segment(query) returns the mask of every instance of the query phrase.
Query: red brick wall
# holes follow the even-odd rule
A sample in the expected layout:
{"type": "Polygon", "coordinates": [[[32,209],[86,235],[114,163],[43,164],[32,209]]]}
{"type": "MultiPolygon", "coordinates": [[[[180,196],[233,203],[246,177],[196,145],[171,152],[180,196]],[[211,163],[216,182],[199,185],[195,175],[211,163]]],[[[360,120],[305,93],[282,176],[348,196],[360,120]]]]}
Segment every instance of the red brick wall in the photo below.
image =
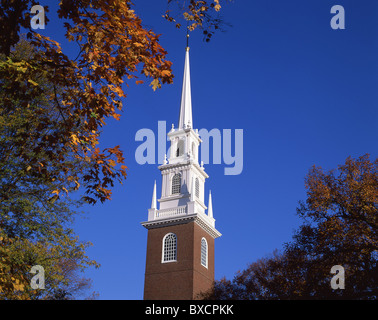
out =
{"type": "Polygon", "coordinates": [[[189,300],[195,298],[200,291],[205,291],[210,288],[214,279],[214,239],[203,230],[200,226],[193,222],[182,224],[158,228],[148,230],[147,249],[144,295],[145,300],[154,300],[158,299],[167,300],[175,299],[182,300],[189,300]],[[162,241],[165,235],[170,232],[175,233],[177,237],[177,262],[162,263],[162,241]],[[208,268],[203,267],[200,260],[201,250],[201,241],[202,237],[206,237],[208,244],[208,268]]]}
{"type": "Polygon", "coordinates": [[[193,276],[194,276],[193,283],[193,296],[194,298],[201,292],[207,291],[211,287],[214,280],[214,238],[212,237],[204,230],[198,225],[194,222],[194,255],[193,266],[194,271],[193,276]],[[208,264],[207,268],[201,265],[201,242],[203,236],[207,240],[208,248],[208,264]]]}

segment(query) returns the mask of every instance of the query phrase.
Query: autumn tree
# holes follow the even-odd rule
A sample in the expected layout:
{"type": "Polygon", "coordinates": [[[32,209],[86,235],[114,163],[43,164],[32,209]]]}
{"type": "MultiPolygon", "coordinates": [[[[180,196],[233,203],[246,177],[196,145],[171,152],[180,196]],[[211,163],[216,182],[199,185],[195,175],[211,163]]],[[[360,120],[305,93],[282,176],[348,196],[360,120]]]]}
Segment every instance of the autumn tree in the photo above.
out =
{"type": "Polygon", "coordinates": [[[92,280],[83,276],[81,271],[81,267],[78,259],[73,259],[72,256],[64,259],[60,259],[58,264],[61,272],[63,276],[66,281],[62,281],[56,289],[52,292],[44,296],[44,299],[53,300],[73,300],[77,299],[84,300],[94,300],[98,298],[98,293],[94,291],[90,292],[92,285],[92,280]]]}
{"type": "MultiPolygon", "coordinates": [[[[97,266],[96,262],[89,259],[84,253],[89,244],[79,241],[71,228],[74,217],[78,213],[75,209],[81,205],[81,201],[69,199],[70,185],[59,179],[50,177],[46,166],[50,166],[49,171],[59,173],[59,164],[49,163],[50,154],[55,151],[43,143],[47,134],[53,135],[60,130],[59,115],[49,97],[53,90],[42,74],[36,73],[29,83],[37,79],[42,92],[29,100],[27,105],[21,103],[19,98],[12,100],[13,108],[9,110],[0,109],[0,200],[0,299],[44,299],[61,295],[63,289],[66,295],[74,293],[75,282],[79,288],[79,282],[72,281],[72,273],[65,272],[65,260],[82,270],[89,266],[97,266]],[[46,273],[46,290],[32,290],[30,283],[32,275],[30,271],[33,265],[42,265],[46,273]],[[25,157],[38,160],[39,166],[33,166],[33,162],[24,162],[25,157]],[[62,188],[68,190],[64,196],[57,196],[62,188]],[[49,119],[35,115],[49,114],[49,119]]],[[[8,58],[14,61],[23,61],[27,63],[35,58],[38,52],[28,41],[22,40],[14,48],[8,58]]],[[[73,156],[58,149],[66,159],[66,164],[74,163],[73,156]]],[[[2,87],[10,85],[9,80],[1,79],[2,87]]],[[[0,101],[5,100],[4,91],[0,90],[0,101]]],[[[7,58],[3,56],[0,60],[2,64],[7,58]]],[[[26,89],[23,93],[28,94],[26,89]]]]}
{"type": "Polygon", "coordinates": [[[231,25],[219,14],[222,7],[221,3],[231,2],[233,0],[216,0],[212,1],[194,0],[183,1],[181,0],[167,0],[168,6],[164,16],[165,20],[175,23],[176,28],[181,28],[183,24],[190,32],[198,28],[202,31],[205,41],[209,42],[214,34],[218,31],[226,31],[224,30],[231,25]]]}
{"type": "MultiPolygon", "coordinates": [[[[131,9],[129,1],[61,1],[58,13],[60,18],[65,19],[66,36],[69,40],[78,42],[79,52],[77,60],[72,60],[63,53],[60,44],[31,30],[28,34],[31,44],[39,51],[32,59],[16,61],[9,57],[0,65],[0,79],[6,80],[6,85],[2,86],[3,97],[2,106],[3,113],[10,113],[14,106],[14,101],[26,106],[43,92],[49,100],[53,102],[57,117],[52,117],[41,109],[38,117],[45,120],[39,129],[43,134],[54,120],[56,131],[51,135],[48,131],[43,138],[38,140],[43,141],[43,148],[54,151],[49,153],[45,163],[24,153],[19,156],[35,170],[45,169],[51,180],[69,181],[72,188],[83,186],[87,194],[84,199],[90,203],[110,199],[111,189],[115,180],[122,181],[126,176],[126,169],[123,156],[118,146],[107,148],[101,151],[98,146],[101,129],[105,124],[105,119],[111,117],[119,119],[122,104],[121,100],[125,95],[122,86],[125,79],[136,78],[137,65],[142,64],[141,71],[144,75],[153,78],[153,88],[160,86],[162,82],[171,83],[170,62],[165,60],[166,53],[158,42],[158,36],[142,27],[140,20],[131,9]],[[35,76],[42,75],[52,90],[46,93],[35,76]],[[67,154],[73,155],[73,159],[66,159],[67,154]]],[[[28,14],[33,1],[11,1],[10,6],[18,6],[25,9],[19,17],[18,27],[25,26],[29,18],[28,14]]],[[[41,144],[33,143],[29,148],[30,152],[39,151],[41,144]]],[[[57,195],[67,190],[61,189],[56,190],[57,195]]],[[[2,48],[2,53],[7,53],[10,49],[2,48]]],[[[12,10],[3,7],[4,11],[12,10]]]]}
{"type": "MultiPolygon", "coordinates": [[[[44,137],[44,147],[55,151],[49,154],[46,164],[23,154],[19,155],[36,170],[44,168],[51,178],[70,182],[70,186],[77,189],[83,187],[86,193],[85,200],[90,203],[110,199],[112,187],[115,181],[122,181],[126,176],[126,168],[121,150],[116,146],[100,150],[98,146],[100,134],[107,118],[119,119],[126,87],[129,81],[134,80],[141,84],[145,78],[152,78],[151,86],[155,89],[166,83],[172,83],[171,63],[166,58],[167,53],[159,43],[159,36],[144,27],[140,19],[136,14],[130,1],[90,0],[81,0],[77,1],[63,0],[59,3],[58,15],[63,21],[67,39],[78,44],[78,54],[76,59],[70,59],[62,50],[59,43],[32,30],[30,24],[30,9],[37,2],[24,0],[5,0],[0,5],[0,23],[2,30],[0,37],[0,52],[8,57],[0,66],[0,79],[7,79],[7,85],[2,87],[4,98],[2,102],[3,113],[12,110],[14,101],[27,106],[31,100],[43,91],[35,75],[42,74],[52,89],[48,97],[54,104],[55,111],[60,117],[53,119],[59,123],[59,130],[54,135],[48,134],[44,137]],[[39,51],[30,61],[14,61],[9,56],[11,46],[18,42],[21,28],[28,29],[28,38],[39,51]],[[74,163],[67,165],[66,160],[62,153],[74,154],[74,163]],[[59,165],[64,169],[58,173],[51,169],[59,165]],[[65,88],[60,93],[57,88],[65,88]],[[81,167],[82,163],[89,164],[81,167]]],[[[202,27],[201,20],[208,24],[215,20],[209,12],[219,12],[220,5],[217,1],[190,1],[188,6],[184,0],[184,19],[196,21],[190,28],[202,27]]],[[[48,124],[49,115],[41,110],[38,116],[45,117],[45,127],[41,126],[41,132],[48,124]]],[[[31,146],[39,150],[40,146],[35,144],[31,146]]],[[[67,191],[60,188],[57,193],[67,191]]]]}
{"type": "Polygon", "coordinates": [[[286,251],[293,256],[302,256],[306,254],[310,263],[308,267],[307,281],[304,290],[305,294],[310,297],[372,299],[376,298],[378,294],[378,165],[378,159],[372,162],[367,154],[357,159],[348,158],[344,164],[339,166],[337,170],[326,172],[320,168],[313,167],[306,178],[307,201],[299,205],[298,214],[308,221],[295,234],[293,243],[288,245],[286,251]],[[345,270],[345,290],[329,290],[330,269],[334,265],[342,265],[345,270]]]}
{"type": "MultiPolygon", "coordinates": [[[[78,51],[75,59],[68,57],[57,42],[32,30],[30,24],[30,8],[38,2],[30,0],[5,0],[0,3],[0,222],[0,297],[8,299],[43,299],[61,296],[68,297],[73,289],[69,284],[70,278],[64,270],[64,262],[70,257],[79,270],[96,263],[85,256],[86,243],[80,243],[69,226],[76,212],[74,208],[83,201],[92,204],[109,200],[114,182],[122,182],[126,177],[126,168],[122,152],[118,145],[101,150],[98,146],[102,129],[109,118],[119,119],[128,84],[133,80],[140,84],[150,77],[150,84],[154,90],[163,84],[172,82],[171,62],[166,59],[167,52],[159,45],[159,36],[145,28],[129,0],[63,0],[59,2],[58,14],[67,39],[77,44],[78,51]],[[40,264],[45,267],[49,289],[42,292],[32,291],[28,285],[30,278],[29,272],[32,265],[40,264]],[[19,40],[21,31],[27,32],[28,43],[19,40]],[[80,190],[81,200],[73,201],[71,195],[80,190]]],[[[181,18],[197,22],[189,29],[202,28],[201,19],[208,25],[214,19],[210,12],[218,13],[221,4],[209,1],[183,1],[185,8],[181,18]]]]}
{"type": "Polygon", "coordinates": [[[56,238],[51,241],[46,240],[42,241],[34,241],[24,238],[8,238],[4,231],[0,229],[0,300],[63,300],[81,298],[82,295],[87,293],[91,286],[91,281],[82,275],[82,271],[89,266],[97,266],[96,262],[89,259],[85,254],[85,250],[88,244],[80,242],[68,232],[60,238],[56,238]],[[45,283],[45,289],[33,289],[31,286],[31,280],[33,276],[31,272],[32,267],[38,265],[44,267],[45,283]]]}
{"type": "Polygon", "coordinates": [[[371,161],[368,154],[356,159],[349,158],[335,170],[325,172],[322,168],[314,166],[309,172],[305,180],[307,192],[307,200],[300,203],[296,213],[305,220],[303,224],[295,233],[291,242],[285,244],[283,252],[274,254],[249,265],[247,269],[237,273],[232,281],[225,279],[216,282],[213,290],[202,297],[210,299],[376,299],[378,295],[378,159],[371,161]],[[330,272],[333,265],[341,265],[345,271],[345,289],[331,289],[330,282],[333,276],[330,272]]]}

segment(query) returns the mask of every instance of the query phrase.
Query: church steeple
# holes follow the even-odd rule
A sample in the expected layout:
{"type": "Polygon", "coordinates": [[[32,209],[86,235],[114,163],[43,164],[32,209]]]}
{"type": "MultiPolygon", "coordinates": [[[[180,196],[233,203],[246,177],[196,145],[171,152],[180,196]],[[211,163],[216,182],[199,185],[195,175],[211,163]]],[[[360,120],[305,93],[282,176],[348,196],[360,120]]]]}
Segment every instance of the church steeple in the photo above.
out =
{"type": "Polygon", "coordinates": [[[148,224],[163,217],[166,218],[172,214],[175,219],[183,215],[194,215],[201,218],[208,227],[212,236],[219,238],[220,234],[215,228],[215,221],[212,210],[211,194],[209,200],[209,209],[205,204],[205,181],[208,177],[203,166],[199,164],[198,150],[202,141],[199,136],[198,131],[193,129],[192,124],[192,111],[190,85],[189,58],[189,46],[186,50],[180,115],[179,128],[172,128],[168,135],[171,142],[169,156],[159,168],[162,174],[162,186],[161,197],[158,201],[156,198],[156,183],[154,187],[151,207],[149,213],[148,224]],[[157,208],[156,200],[161,205],[157,208]]]}
{"type": "Polygon", "coordinates": [[[148,211],[148,220],[141,223],[148,231],[144,299],[195,299],[198,293],[207,291],[212,286],[214,279],[214,239],[220,237],[221,233],[215,228],[215,220],[213,216],[212,200],[210,193],[208,207],[205,204],[205,181],[208,177],[203,166],[199,164],[198,154],[199,147],[202,141],[199,136],[198,131],[193,129],[189,57],[189,48],[187,44],[185,56],[185,61],[181,102],[178,128],[173,127],[168,134],[171,143],[168,160],[165,156],[163,164],[158,167],[162,174],[161,195],[160,199],[156,200],[156,182],[154,186],[151,207],[148,211]]]}

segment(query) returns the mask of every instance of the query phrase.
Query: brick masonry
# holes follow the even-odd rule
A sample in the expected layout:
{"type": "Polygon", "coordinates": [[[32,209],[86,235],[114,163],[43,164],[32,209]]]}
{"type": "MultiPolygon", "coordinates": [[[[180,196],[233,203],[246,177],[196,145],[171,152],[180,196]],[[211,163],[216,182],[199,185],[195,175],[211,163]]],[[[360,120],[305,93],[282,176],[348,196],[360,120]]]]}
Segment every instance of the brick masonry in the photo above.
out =
{"type": "Polygon", "coordinates": [[[150,229],[148,231],[146,265],[144,295],[144,300],[190,300],[195,299],[199,293],[210,289],[214,280],[214,238],[211,236],[196,223],[192,221],[187,223],[150,229]],[[171,232],[177,235],[177,262],[162,263],[162,255],[163,239],[166,234],[171,232]],[[206,238],[208,245],[208,268],[201,265],[201,242],[202,236],[206,238]]]}

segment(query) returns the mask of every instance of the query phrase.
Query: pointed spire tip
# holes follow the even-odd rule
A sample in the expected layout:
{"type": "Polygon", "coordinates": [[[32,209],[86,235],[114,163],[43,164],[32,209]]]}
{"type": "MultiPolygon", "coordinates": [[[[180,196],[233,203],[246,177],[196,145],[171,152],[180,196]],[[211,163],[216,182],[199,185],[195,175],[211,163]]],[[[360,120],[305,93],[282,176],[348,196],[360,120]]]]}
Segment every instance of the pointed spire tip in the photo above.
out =
{"type": "Polygon", "coordinates": [[[185,129],[190,122],[190,127],[193,127],[192,114],[191,88],[190,80],[190,76],[189,53],[189,48],[188,45],[186,49],[183,79],[180,112],[178,129],[185,129]]]}

